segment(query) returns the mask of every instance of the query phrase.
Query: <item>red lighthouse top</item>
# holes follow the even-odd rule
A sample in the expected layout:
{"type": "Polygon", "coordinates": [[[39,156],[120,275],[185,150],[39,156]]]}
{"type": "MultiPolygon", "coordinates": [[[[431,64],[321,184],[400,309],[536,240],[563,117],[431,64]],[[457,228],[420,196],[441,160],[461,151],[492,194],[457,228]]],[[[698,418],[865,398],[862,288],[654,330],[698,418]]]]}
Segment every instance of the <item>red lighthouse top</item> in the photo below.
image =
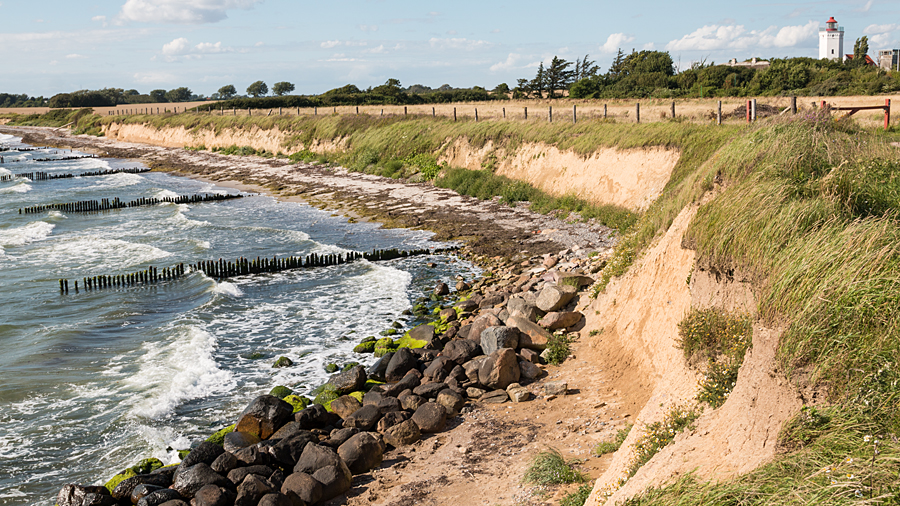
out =
{"type": "Polygon", "coordinates": [[[826,30],[829,31],[834,31],[838,29],[837,26],[837,22],[834,18],[832,15],[826,23],[826,30]]]}

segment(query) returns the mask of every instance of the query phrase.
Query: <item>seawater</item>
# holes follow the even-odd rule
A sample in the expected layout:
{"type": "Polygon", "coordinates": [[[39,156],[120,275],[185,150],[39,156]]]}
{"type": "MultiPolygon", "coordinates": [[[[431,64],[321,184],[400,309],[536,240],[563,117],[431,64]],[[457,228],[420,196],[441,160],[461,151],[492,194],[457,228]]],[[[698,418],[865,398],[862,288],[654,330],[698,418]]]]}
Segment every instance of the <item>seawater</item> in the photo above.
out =
{"type": "MultiPolygon", "coordinates": [[[[401,314],[440,280],[447,282],[459,274],[469,278],[477,273],[473,266],[449,256],[424,256],[377,263],[365,262],[216,281],[196,272],[183,279],[150,286],[74,292],[74,280],[102,274],[124,274],[151,266],[159,268],[204,260],[338,253],[397,247],[403,249],[446,246],[422,231],[380,229],[377,224],[355,223],[301,203],[289,203],[262,196],[193,205],[165,204],[90,214],[53,212],[19,215],[19,208],[47,203],[120,198],[159,197],[203,193],[233,193],[238,191],[162,172],[36,181],[18,177],[0,186],[0,505],[53,504],[58,490],[66,483],[101,484],[122,469],[150,456],[168,463],[178,462],[177,450],[187,448],[232,422],[252,398],[282,384],[303,395],[327,380],[326,363],[373,362],[372,357],[353,354],[351,349],[365,336],[376,335],[396,321],[414,325],[401,314]],[[272,363],[282,354],[294,360],[294,367],[273,370],[272,363]],[[60,294],[58,279],[69,278],[69,295],[60,294]]],[[[26,146],[12,136],[0,135],[0,176],[38,171],[56,174],[138,167],[134,161],[96,158],[48,162],[34,160],[80,155],[55,149],[21,152],[8,149],[26,146]]]]}

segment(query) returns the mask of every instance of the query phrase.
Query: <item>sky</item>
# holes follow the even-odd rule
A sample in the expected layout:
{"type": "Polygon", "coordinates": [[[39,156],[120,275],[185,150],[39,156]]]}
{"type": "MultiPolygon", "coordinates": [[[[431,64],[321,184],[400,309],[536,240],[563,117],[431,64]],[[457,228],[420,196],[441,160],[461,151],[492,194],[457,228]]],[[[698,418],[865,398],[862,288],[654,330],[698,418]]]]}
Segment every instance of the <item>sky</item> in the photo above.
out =
{"type": "Polygon", "coordinates": [[[900,48],[900,0],[880,0],[747,2],[671,1],[534,1],[318,0],[0,0],[0,92],[50,96],[57,93],[108,87],[148,91],[186,86],[195,93],[208,96],[230,83],[242,94],[253,81],[262,80],[270,86],[282,80],[295,84],[297,94],[317,94],[352,82],[363,89],[396,77],[403,86],[413,85],[493,88],[503,81],[514,87],[517,78],[533,78],[538,64],[557,56],[571,61],[589,55],[605,73],[618,50],[667,50],[681,70],[698,61],[723,63],[732,58],[818,56],[818,30],[831,15],[845,28],[845,52],[852,52],[854,40],[867,34],[872,57],[879,49],[900,48]]]}

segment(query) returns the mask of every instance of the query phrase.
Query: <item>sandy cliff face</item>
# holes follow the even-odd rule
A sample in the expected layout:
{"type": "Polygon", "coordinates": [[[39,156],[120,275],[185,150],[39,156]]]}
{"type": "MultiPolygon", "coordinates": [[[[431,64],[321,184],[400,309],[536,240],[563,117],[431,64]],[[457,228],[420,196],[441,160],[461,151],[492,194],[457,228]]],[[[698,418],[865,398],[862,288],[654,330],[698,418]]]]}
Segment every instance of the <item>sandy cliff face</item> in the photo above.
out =
{"type": "Polygon", "coordinates": [[[286,150],[283,146],[286,135],[277,129],[271,130],[264,130],[254,127],[249,130],[241,130],[227,129],[217,132],[211,130],[189,131],[183,127],[158,129],[147,125],[113,123],[107,126],[103,131],[106,136],[114,140],[177,148],[204,146],[208,148],[223,148],[233,146],[249,146],[259,150],[267,150],[273,153],[286,150]]]}

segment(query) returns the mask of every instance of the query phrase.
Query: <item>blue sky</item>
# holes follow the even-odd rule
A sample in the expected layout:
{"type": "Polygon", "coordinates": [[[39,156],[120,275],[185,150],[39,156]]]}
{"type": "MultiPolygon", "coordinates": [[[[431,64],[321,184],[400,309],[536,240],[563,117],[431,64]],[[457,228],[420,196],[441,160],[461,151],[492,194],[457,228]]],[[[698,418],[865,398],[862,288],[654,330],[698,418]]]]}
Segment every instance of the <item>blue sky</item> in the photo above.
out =
{"type": "Polygon", "coordinates": [[[288,81],[297,85],[295,93],[314,94],[352,82],[363,88],[397,77],[404,86],[419,83],[436,88],[445,83],[455,87],[514,85],[517,78],[532,77],[538,64],[557,55],[572,61],[589,53],[605,73],[618,48],[667,50],[682,69],[699,60],[724,62],[731,58],[802,56],[817,56],[817,30],[832,15],[846,28],[845,52],[851,52],[856,37],[869,35],[871,56],[879,49],[900,47],[900,1],[870,0],[753,3],[684,1],[492,1],[326,0],[322,1],[272,0],[0,0],[1,92],[48,96],[60,92],[107,87],[134,88],[142,92],[186,86],[198,94],[210,95],[223,85],[234,84],[241,94],[252,81],[288,81]]]}

